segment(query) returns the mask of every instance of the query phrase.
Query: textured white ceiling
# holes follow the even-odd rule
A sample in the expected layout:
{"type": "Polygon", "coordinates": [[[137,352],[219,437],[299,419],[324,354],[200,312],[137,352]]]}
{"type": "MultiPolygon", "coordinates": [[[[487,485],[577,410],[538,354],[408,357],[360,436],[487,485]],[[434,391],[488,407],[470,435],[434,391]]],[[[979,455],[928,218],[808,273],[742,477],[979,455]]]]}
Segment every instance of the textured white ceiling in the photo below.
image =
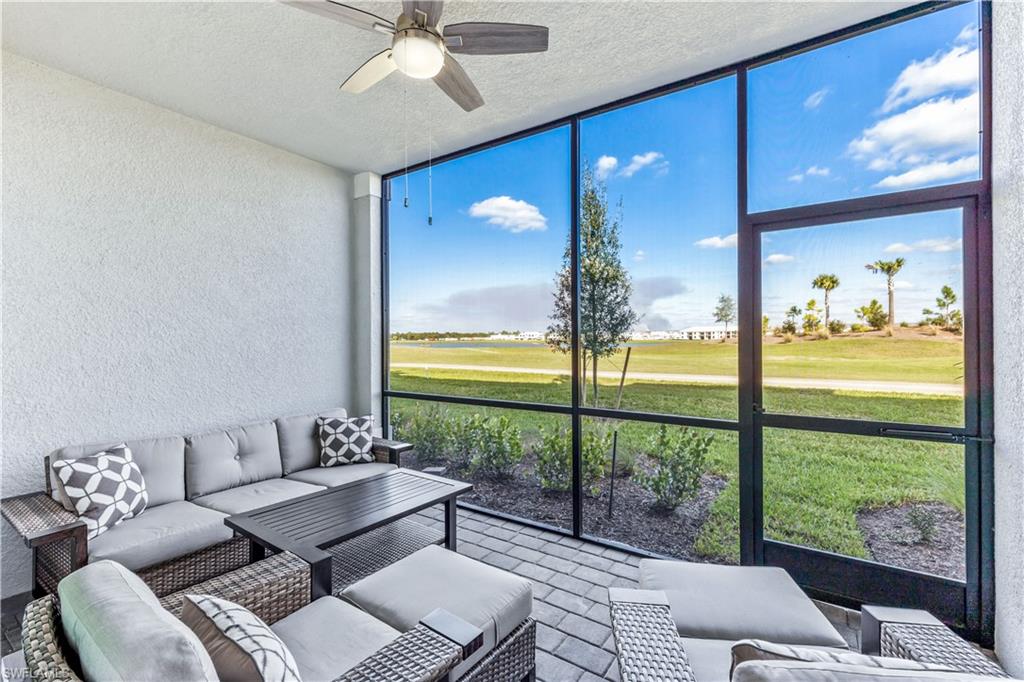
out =
{"type": "MultiPolygon", "coordinates": [[[[403,164],[403,92],[407,87],[411,163],[426,158],[428,130],[436,156],[809,38],[906,6],[905,2],[511,2],[460,0],[446,3],[444,20],[449,23],[471,20],[524,22],[550,26],[550,50],[536,55],[459,57],[488,104],[467,115],[429,82],[414,81],[397,74],[360,96],[339,93],[338,84],[371,55],[387,46],[388,38],[353,28],[274,2],[3,3],[3,47],[30,59],[247,136],[346,170],[388,172],[403,164]]],[[[399,1],[352,3],[385,17],[398,16],[399,1]]]]}

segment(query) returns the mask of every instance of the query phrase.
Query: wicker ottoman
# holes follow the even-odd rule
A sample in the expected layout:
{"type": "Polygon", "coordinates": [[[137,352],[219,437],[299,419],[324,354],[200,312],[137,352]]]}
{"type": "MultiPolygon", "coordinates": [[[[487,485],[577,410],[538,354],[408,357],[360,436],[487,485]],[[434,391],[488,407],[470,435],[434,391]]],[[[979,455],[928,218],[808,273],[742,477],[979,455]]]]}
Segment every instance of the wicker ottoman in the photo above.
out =
{"type": "Polygon", "coordinates": [[[340,596],[401,632],[406,632],[435,609],[444,609],[483,630],[483,646],[452,671],[452,680],[516,680],[532,678],[534,669],[535,624],[530,617],[532,610],[532,586],[531,581],[436,546],[429,546],[346,588],[340,596]]]}

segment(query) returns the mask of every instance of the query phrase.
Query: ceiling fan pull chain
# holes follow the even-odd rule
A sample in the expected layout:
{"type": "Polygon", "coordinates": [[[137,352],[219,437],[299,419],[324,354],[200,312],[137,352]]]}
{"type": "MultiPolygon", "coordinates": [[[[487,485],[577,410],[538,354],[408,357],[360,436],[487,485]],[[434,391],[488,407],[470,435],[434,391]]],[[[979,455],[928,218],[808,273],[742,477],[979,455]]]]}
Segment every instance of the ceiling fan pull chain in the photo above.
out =
{"type": "Polygon", "coordinates": [[[432,116],[428,112],[428,225],[432,226],[433,222],[432,209],[432,126],[433,121],[432,116]]]}

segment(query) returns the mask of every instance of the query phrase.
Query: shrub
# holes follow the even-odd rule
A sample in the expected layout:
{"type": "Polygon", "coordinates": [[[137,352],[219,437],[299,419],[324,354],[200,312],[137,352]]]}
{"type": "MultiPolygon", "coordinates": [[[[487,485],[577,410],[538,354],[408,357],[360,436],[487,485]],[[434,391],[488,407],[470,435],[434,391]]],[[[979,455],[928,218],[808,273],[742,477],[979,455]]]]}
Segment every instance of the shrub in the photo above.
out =
{"type": "Polygon", "coordinates": [[[872,299],[868,304],[855,310],[857,317],[870,327],[876,329],[882,329],[888,324],[888,316],[882,306],[877,299],[872,299]]]}
{"type": "Polygon", "coordinates": [[[938,332],[937,328],[931,325],[924,325],[920,330],[923,335],[930,336],[936,336],[938,332]]]}
{"type": "Polygon", "coordinates": [[[446,463],[453,451],[454,442],[453,433],[453,420],[446,408],[436,405],[414,411],[410,417],[403,422],[395,424],[397,437],[412,444],[419,461],[428,464],[446,463]]]}
{"type": "Polygon", "coordinates": [[[524,453],[520,428],[507,416],[503,415],[496,417],[481,419],[478,415],[474,415],[470,429],[474,432],[471,465],[473,471],[496,477],[506,477],[512,474],[515,468],[522,460],[524,453]]]}
{"type": "Polygon", "coordinates": [[[782,343],[792,343],[795,339],[794,333],[787,332],[783,334],[782,343]]]}
{"type": "MultiPolygon", "coordinates": [[[[564,429],[550,433],[541,429],[541,440],[537,453],[536,471],[542,488],[546,490],[559,491],[571,490],[572,484],[572,436],[570,430],[564,429]]],[[[593,496],[599,492],[597,485],[604,475],[606,463],[612,440],[612,432],[596,429],[588,429],[583,432],[581,447],[582,472],[583,486],[589,489],[593,496]]]]}
{"type": "Polygon", "coordinates": [[[654,495],[658,505],[673,510],[682,503],[695,497],[701,488],[701,478],[706,468],[708,454],[715,435],[711,432],[702,433],[686,427],[669,429],[668,425],[661,425],[656,435],[651,439],[649,456],[654,464],[652,471],[640,471],[636,477],[637,483],[654,495]]]}
{"type": "Polygon", "coordinates": [[[786,319],[779,328],[784,336],[787,334],[792,335],[796,334],[797,330],[796,324],[795,320],[790,319],[786,319]]]}
{"type": "Polygon", "coordinates": [[[816,333],[816,338],[819,340],[828,340],[832,334],[826,329],[819,329],[816,333]]]}
{"type": "Polygon", "coordinates": [[[846,325],[843,321],[839,320],[830,320],[828,327],[828,331],[832,334],[842,334],[846,329],[846,325]]]}
{"type": "Polygon", "coordinates": [[[918,534],[919,542],[926,544],[930,544],[933,540],[935,536],[937,524],[937,520],[933,511],[927,507],[916,505],[910,508],[907,515],[908,520],[913,528],[918,534]]]}
{"type": "Polygon", "coordinates": [[[853,333],[863,333],[869,331],[868,327],[862,324],[858,323],[854,323],[850,325],[850,331],[853,333]]]}

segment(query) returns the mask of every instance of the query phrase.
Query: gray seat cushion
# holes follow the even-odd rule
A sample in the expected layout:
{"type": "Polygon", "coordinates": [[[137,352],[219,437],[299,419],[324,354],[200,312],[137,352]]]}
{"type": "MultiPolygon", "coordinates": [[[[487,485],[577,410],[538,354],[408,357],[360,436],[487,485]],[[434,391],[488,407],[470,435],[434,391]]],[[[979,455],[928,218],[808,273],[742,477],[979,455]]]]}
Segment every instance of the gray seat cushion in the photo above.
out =
{"type": "Polygon", "coordinates": [[[532,583],[528,580],[442,548],[431,545],[344,589],[342,597],[401,632],[405,632],[416,626],[420,620],[437,608],[443,608],[483,630],[484,646],[453,671],[453,679],[457,679],[505,637],[530,616],[532,609],[532,583]]]}
{"type": "Polygon", "coordinates": [[[315,423],[318,416],[343,419],[347,417],[347,411],[341,407],[319,413],[282,417],[275,420],[278,435],[283,471],[284,475],[314,467],[320,467],[320,444],[315,423]]]}
{"type": "MultiPolygon", "coordinates": [[[[123,441],[112,441],[100,444],[67,446],[54,451],[50,455],[51,460],[79,459],[110,449],[124,443],[132,451],[133,459],[139,467],[146,484],[148,496],[148,505],[155,506],[185,499],[185,440],[180,436],[165,437],[123,441]]],[[[55,500],[62,502],[69,511],[75,510],[61,497],[55,476],[50,470],[52,495],[55,500]]]]}
{"type": "Polygon", "coordinates": [[[198,505],[230,515],[237,514],[323,490],[324,486],[317,486],[297,481],[275,478],[237,487],[195,498],[193,502],[198,505]]]}
{"type": "Polygon", "coordinates": [[[276,622],[271,628],[287,646],[298,665],[301,679],[305,682],[324,682],[333,680],[400,636],[398,631],[357,608],[334,597],[323,597],[276,622]]]}
{"type": "Polygon", "coordinates": [[[186,437],[185,458],[185,480],[188,499],[268,479],[281,477],[282,467],[276,427],[273,422],[267,421],[214,432],[186,437]]]}
{"type": "Polygon", "coordinates": [[[734,641],[750,638],[789,644],[804,644],[847,648],[847,643],[783,569],[772,567],[744,567],[645,559],[640,562],[640,583],[643,589],[662,590],[667,594],[673,618],[681,637],[734,641]]]}
{"type": "Polygon", "coordinates": [[[953,672],[888,669],[875,667],[828,662],[764,661],[748,661],[737,666],[733,673],[732,682],[821,682],[825,679],[829,682],[866,682],[881,681],[904,682],[983,682],[997,678],[980,676],[976,674],[953,672]]]}
{"type": "Polygon", "coordinates": [[[732,661],[732,641],[711,639],[689,638],[680,638],[680,643],[687,655],[687,659],[694,674],[696,682],[723,682],[729,680],[732,661]]]}
{"type": "Polygon", "coordinates": [[[231,539],[233,532],[224,524],[225,514],[187,502],[181,501],[148,508],[141,515],[125,521],[89,542],[89,562],[107,559],[115,561],[134,571],[191,553],[217,543],[231,539]]]}
{"type": "Polygon", "coordinates": [[[218,679],[212,660],[195,634],[169,612],[163,609],[153,592],[132,572],[114,562],[103,561],[86,566],[63,579],[58,586],[62,627],[69,644],[76,651],[85,680],[140,682],[192,682],[218,679]]]}
{"type": "Polygon", "coordinates": [[[291,480],[328,487],[334,487],[378,475],[397,468],[394,464],[374,462],[327,467],[317,467],[294,472],[285,478],[291,480]]]}

